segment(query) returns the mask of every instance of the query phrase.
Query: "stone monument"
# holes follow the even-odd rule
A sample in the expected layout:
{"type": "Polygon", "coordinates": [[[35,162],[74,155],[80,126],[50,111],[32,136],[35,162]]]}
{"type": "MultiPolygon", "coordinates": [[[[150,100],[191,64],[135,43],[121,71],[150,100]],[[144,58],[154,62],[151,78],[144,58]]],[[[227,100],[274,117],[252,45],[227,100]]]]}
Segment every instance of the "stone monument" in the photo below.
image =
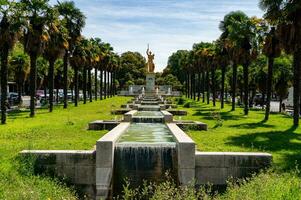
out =
{"type": "Polygon", "coordinates": [[[148,57],[147,67],[146,82],[146,92],[149,93],[154,93],[155,91],[155,76],[154,69],[155,71],[154,56],[155,56],[149,49],[149,44],[146,53],[148,57]]]}

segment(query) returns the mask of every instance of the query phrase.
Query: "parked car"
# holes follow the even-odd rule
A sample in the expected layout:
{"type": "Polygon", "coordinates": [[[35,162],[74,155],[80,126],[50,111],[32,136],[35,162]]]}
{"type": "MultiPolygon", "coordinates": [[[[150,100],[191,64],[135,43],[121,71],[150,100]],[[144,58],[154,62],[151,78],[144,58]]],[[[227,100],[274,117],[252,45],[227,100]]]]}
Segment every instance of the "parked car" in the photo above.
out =
{"type": "Polygon", "coordinates": [[[255,106],[262,106],[266,104],[266,97],[265,95],[264,100],[261,93],[257,93],[259,94],[256,94],[254,98],[254,102],[255,106]]]}

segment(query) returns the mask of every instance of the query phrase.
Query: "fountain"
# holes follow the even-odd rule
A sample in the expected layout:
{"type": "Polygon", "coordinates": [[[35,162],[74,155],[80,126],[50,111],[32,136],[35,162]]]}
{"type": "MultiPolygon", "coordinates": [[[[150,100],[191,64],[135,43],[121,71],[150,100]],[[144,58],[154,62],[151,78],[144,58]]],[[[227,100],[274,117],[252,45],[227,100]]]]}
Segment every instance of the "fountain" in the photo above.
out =
{"type": "Polygon", "coordinates": [[[145,93],[145,90],[143,86],[142,90],[142,94],[144,97],[145,93]]]}
{"type": "MultiPolygon", "coordinates": [[[[207,130],[207,125],[200,122],[186,121],[179,117],[179,121],[174,121],[171,112],[164,109],[169,107],[171,103],[164,98],[158,96],[158,87],[155,91],[155,81],[154,64],[152,61],[154,54],[148,52],[149,59],[148,64],[148,73],[146,77],[146,88],[142,87],[140,95],[124,107],[128,109],[133,108],[132,110],[125,112],[123,121],[109,121],[99,120],[89,123],[89,130],[103,130],[109,126],[110,131],[96,142],[96,147],[89,151],[57,151],[38,151],[34,150],[30,151],[26,150],[21,153],[25,155],[35,155],[36,160],[35,167],[39,167],[40,171],[45,173],[50,172],[52,176],[55,175],[59,177],[67,178],[73,184],[78,187],[80,192],[86,195],[88,199],[110,199],[115,196],[121,194],[124,181],[125,178],[129,178],[130,186],[136,188],[142,185],[144,180],[154,182],[158,182],[164,179],[164,175],[168,170],[172,178],[180,185],[186,185],[190,184],[195,180],[196,185],[211,183],[217,185],[221,185],[225,184],[229,177],[244,177],[268,166],[271,162],[271,155],[267,154],[253,153],[249,154],[245,153],[228,153],[196,152],[195,143],[183,130],[188,129],[193,126],[197,126],[198,130],[207,130]],[[158,105],[162,103],[163,101],[164,105],[158,105]]],[[[167,94],[171,96],[171,89],[169,86],[167,94]]],[[[133,93],[132,85],[129,89],[129,93],[133,93]]]]}
{"type": "Polygon", "coordinates": [[[114,167],[113,192],[114,196],[121,194],[123,188],[124,180],[128,178],[132,187],[138,187],[142,185],[144,181],[158,182],[164,180],[164,174],[168,171],[172,177],[176,180],[177,174],[175,166],[176,166],[176,144],[170,131],[165,124],[155,123],[156,124],[150,123],[132,123],[129,127],[117,142],[114,155],[114,167]]]}
{"type": "Polygon", "coordinates": [[[159,93],[159,90],[157,86],[156,91],[156,95],[160,94],[159,93]]]}
{"type": "Polygon", "coordinates": [[[132,95],[133,95],[133,86],[130,86],[129,89],[129,94],[132,95]]]}
{"type": "Polygon", "coordinates": [[[168,90],[167,95],[171,95],[171,88],[169,86],[168,90]]]}

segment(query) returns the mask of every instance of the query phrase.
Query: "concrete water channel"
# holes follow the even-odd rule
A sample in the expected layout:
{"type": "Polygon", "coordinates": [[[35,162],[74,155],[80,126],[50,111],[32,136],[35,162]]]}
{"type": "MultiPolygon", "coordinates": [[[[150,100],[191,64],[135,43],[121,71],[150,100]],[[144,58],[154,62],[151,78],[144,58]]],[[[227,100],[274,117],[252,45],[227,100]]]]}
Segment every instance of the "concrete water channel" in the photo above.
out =
{"type": "Polygon", "coordinates": [[[194,142],[184,131],[190,128],[207,131],[207,125],[201,122],[187,121],[175,121],[168,109],[176,106],[162,97],[153,95],[140,95],[123,107],[130,108],[121,121],[114,120],[110,121],[99,120],[89,123],[89,130],[96,130],[109,129],[110,131],[96,142],[96,148],[89,151],[65,151],[25,150],[20,153],[25,156],[35,157],[35,171],[38,173],[48,174],[62,178],[75,186],[79,193],[86,196],[91,199],[111,199],[115,196],[121,193],[124,181],[127,177],[131,186],[136,187],[142,184],[144,180],[155,182],[159,182],[163,180],[167,171],[177,184],[182,185],[190,184],[194,181],[196,185],[201,185],[209,183],[216,185],[225,185],[228,178],[243,178],[271,165],[272,159],[272,155],[265,153],[216,152],[201,152],[196,150],[196,146],[194,142]]]}

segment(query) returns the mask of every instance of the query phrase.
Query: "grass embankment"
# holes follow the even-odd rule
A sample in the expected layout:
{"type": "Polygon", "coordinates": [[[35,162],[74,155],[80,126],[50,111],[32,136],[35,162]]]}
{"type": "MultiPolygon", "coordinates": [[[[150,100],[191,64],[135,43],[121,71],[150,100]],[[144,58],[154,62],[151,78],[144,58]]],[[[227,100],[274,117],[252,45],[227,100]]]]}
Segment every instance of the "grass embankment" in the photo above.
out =
{"type": "Polygon", "coordinates": [[[257,152],[267,152],[273,154],[273,165],[270,171],[261,173],[246,181],[244,179],[241,183],[232,185],[230,184],[226,192],[215,197],[212,199],[301,199],[301,182],[300,173],[298,169],[301,162],[301,128],[293,126],[293,122],[291,117],[284,114],[271,114],[269,121],[263,121],[264,117],[264,111],[260,110],[251,110],[248,116],[244,116],[243,112],[243,108],[237,107],[236,111],[231,111],[231,106],[227,104],[221,111],[219,102],[214,108],[211,104],[196,102],[186,99],[184,105],[180,105],[178,109],[183,109],[188,111],[188,115],[181,119],[185,119],[201,121],[208,124],[209,128],[208,131],[187,131],[196,143],[198,150],[203,151],[257,152]]]}
{"type": "Polygon", "coordinates": [[[47,150],[51,149],[62,150],[85,150],[92,149],[98,139],[108,131],[87,131],[87,126],[88,122],[98,119],[113,119],[116,117],[110,114],[111,110],[119,107],[129,99],[124,97],[115,97],[113,98],[77,106],[70,105],[68,109],[64,109],[60,106],[55,108],[53,113],[49,113],[47,109],[39,109],[35,118],[29,118],[29,112],[13,113],[9,114],[7,124],[0,126],[0,199],[76,199],[75,194],[71,189],[63,186],[53,180],[43,177],[33,176],[25,171],[21,172],[17,169],[22,168],[16,160],[19,151],[26,149],[42,149],[47,150]]]}
{"type": "MultiPolygon", "coordinates": [[[[195,102],[190,104],[192,108],[185,108],[180,105],[178,109],[183,109],[188,111],[188,115],[181,118],[192,120],[201,121],[208,124],[208,131],[188,131],[189,134],[197,144],[198,150],[203,151],[208,151],[255,152],[267,152],[273,155],[274,168],[285,170],[295,168],[297,163],[301,164],[301,128],[292,126],[293,122],[291,117],[283,114],[271,114],[270,118],[267,122],[263,121],[264,117],[264,111],[260,110],[251,110],[248,116],[244,116],[243,112],[243,108],[237,107],[236,111],[231,111],[231,106],[226,104],[224,109],[220,110],[220,106],[219,102],[214,108],[211,103],[208,105],[204,103],[195,102]]],[[[189,101],[191,100],[186,100],[186,106],[189,101]]]]}

